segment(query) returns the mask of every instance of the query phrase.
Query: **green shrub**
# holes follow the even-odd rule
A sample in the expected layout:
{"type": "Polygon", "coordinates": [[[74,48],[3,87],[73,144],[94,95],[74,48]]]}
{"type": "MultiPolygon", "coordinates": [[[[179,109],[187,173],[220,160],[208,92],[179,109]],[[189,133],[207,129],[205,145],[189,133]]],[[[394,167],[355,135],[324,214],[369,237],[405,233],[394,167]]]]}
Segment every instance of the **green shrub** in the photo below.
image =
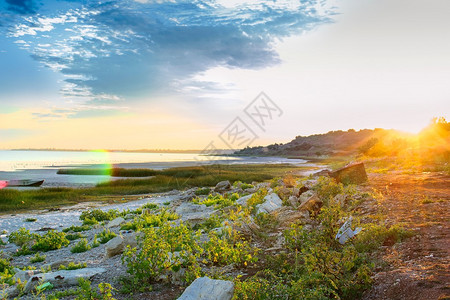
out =
{"type": "Polygon", "coordinates": [[[148,203],[144,205],[140,208],[145,209],[154,210],[159,208],[159,206],[157,204],[153,203],[148,203]]]}
{"type": "Polygon", "coordinates": [[[95,235],[91,245],[92,248],[95,248],[100,246],[100,244],[97,239],[97,235],[95,235]]]}
{"type": "Polygon", "coordinates": [[[73,270],[85,268],[87,267],[87,264],[85,263],[78,263],[70,262],[67,266],[61,265],[60,264],[59,270],[73,270]]]}
{"type": "Polygon", "coordinates": [[[78,239],[86,237],[79,232],[77,232],[73,234],[68,234],[67,233],[66,238],[71,241],[78,239]]]}
{"type": "Polygon", "coordinates": [[[99,291],[91,286],[91,281],[81,278],[80,277],[79,282],[80,287],[77,291],[78,296],[74,299],[79,300],[114,300],[112,293],[115,289],[108,283],[101,283],[97,286],[99,291]]]}
{"type": "Polygon", "coordinates": [[[41,236],[40,235],[36,235],[36,240],[35,244],[32,245],[31,250],[36,251],[41,251],[45,252],[53,250],[59,249],[66,246],[70,243],[68,239],[66,238],[66,234],[63,232],[59,232],[54,230],[50,230],[45,234],[41,236]]]}
{"type": "Polygon", "coordinates": [[[30,233],[31,232],[23,227],[18,230],[11,233],[8,237],[8,241],[17,245],[18,246],[22,246],[26,244],[34,239],[34,235],[30,233]]]}
{"type": "Polygon", "coordinates": [[[175,220],[179,218],[177,214],[169,212],[167,209],[163,209],[157,213],[149,213],[136,216],[132,222],[127,222],[121,226],[121,230],[140,230],[144,228],[153,227],[158,227],[167,222],[175,220]]]}
{"type": "Polygon", "coordinates": [[[213,265],[227,265],[235,263],[242,266],[246,266],[250,263],[253,263],[257,261],[257,256],[258,249],[254,248],[246,241],[242,237],[237,231],[229,228],[224,229],[225,232],[220,237],[217,232],[211,231],[209,234],[209,241],[204,244],[203,247],[205,251],[205,256],[213,265]]]}
{"type": "Polygon", "coordinates": [[[224,220],[224,218],[217,215],[212,215],[208,218],[202,223],[195,226],[194,227],[195,230],[199,229],[203,229],[208,231],[215,228],[221,227],[224,220]]]}
{"type": "Polygon", "coordinates": [[[90,230],[90,226],[89,225],[75,226],[73,225],[67,228],[64,228],[62,231],[66,233],[67,232],[71,231],[76,232],[81,232],[85,231],[90,230]]]}
{"type": "Polygon", "coordinates": [[[313,190],[316,191],[320,199],[324,201],[325,204],[327,204],[329,200],[339,194],[344,192],[344,187],[342,183],[337,183],[333,178],[329,177],[322,177],[322,176],[318,178],[318,183],[313,186],[313,190]]]}
{"type": "Polygon", "coordinates": [[[0,258],[0,285],[5,284],[10,284],[8,285],[14,284],[14,282],[13,278],[14,274],[13,267],[11,266],[9,261],[3,258],[0,258]]]}
{"type": "Polygon", "coordinates": [[[36,253],[35,256],[34,256],[30,258],[30,263],[34,263],[41,262],[45,261],[46,257],[45,255],[41,255],[38,253],[36,253]]]}
{"type": "Polygon", "coordinates": [[[193,199],[193,203],[201,205],[203,204],[209,207],[213,205],[218,208],[223,208],[234,204],[237,199],[239,199],[239,194],[235,193],[229,196],[223,196],[219,194],[217,195],[208,195],[208,197],[204,199],[200,198],[195,198],[193,199]]]}
{"type": "Polygon", "coordinates": [[[99,223],[95,218],[90,218],[86,217],[83,221],[83,225],[87,225],[90,226],[95,225],[99,223]]]}
{"type": "Polygon", "coordinates": [[[169,271],[177,271],[182,267],[186,267],[185,281],[189,282],[200,276],[200,268],[197,261],[198,256],[202,253],[202,248],[197,244],[198,234],[196,234],[182,223],[179,226],[165,222],[158,228],[148,228],[143,230],[144,234],[143,239],[139,241],[140,247],[131,249],[129,246],[122,256],[122,260],[127,266],[127,272],[133,276],[133,283],[137,288],[146,285],[155,280],[162,274],[169,271]]]}
{"type": "Polygon", "coordinates": [[[86,219],[94,219],[99,222],[104,221],[112,220],[113,219],[120,215],[120,213],[116,210],[103,211],[99,209],[95,209],[93,210],[85,211],[84,210],[80,216],[80,220],[84,221],[86,219]]]}
{"type": "Polygon", "coordinates": [[[71,248],[71,252],[74,253],[80,253],[85,252],[91,249],[91,247],[88,243],[87,239],[83,238],[75,245],[71,248]]]}
{"type": "Polygon", "coordinates": [[[107,243],[110,240],[117,236],[114,232],[112,232],[108,229],[107,231],[105,228],[105,230],[101,232],[101,233],[97,235],[97,239],[98,238],[100,243],[103,244],[107,243]]]}
{"type": "Polygon", "coordinates": [[[38,220],[35,218],[28,218],[24,220],[26,221],[24,222],[34,222],[38,220]]]}
{"type": "Polygon", "coordinates": [[[207,187],[202,187],[204,188],[198,188],[195,192],[195,194],[199,196],[200,195],[208,195],[210,193],[211,189],[207,187]]]}

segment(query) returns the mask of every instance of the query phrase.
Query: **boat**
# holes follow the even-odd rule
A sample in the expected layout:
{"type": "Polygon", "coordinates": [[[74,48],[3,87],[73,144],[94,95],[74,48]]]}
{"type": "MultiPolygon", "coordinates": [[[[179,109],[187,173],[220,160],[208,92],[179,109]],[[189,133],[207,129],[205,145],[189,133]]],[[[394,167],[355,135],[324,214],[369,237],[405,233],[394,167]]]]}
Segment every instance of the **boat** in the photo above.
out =
{"type": "Polygon", "coordinates": [[[11,180],[7,181],[7,186],[10,187],[38,187],[42,185],[44,181],[45,180],[31,180],[26,179],[22,180],[11,180]]]}

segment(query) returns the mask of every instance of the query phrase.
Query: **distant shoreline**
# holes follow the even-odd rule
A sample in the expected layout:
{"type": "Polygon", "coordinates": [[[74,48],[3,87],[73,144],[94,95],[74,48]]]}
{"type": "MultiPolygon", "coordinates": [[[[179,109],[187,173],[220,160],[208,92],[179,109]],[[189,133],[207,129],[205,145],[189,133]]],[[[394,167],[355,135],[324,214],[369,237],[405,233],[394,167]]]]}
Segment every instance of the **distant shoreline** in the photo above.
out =
{"type": "MultiPolygon", "coordinates": [[[[114,149],[60,149],[48,148],[50,149],[40,148],[36,149],[30,148],[22,149],[1,149],[0,150],[5,151],[44,151],[67,152],[85,152],[102,151],[113,152],[136,153],[201,153],[205,150],[198,150],[194,149],[188,150],[184,150],[162,149],[140,149],[136,150],[114,149]]],[[[237,150],[223,149],[218,149],[215,151],[220,151],[224,154],[230,154],[235,153],[233,152],[237,150]]]]}

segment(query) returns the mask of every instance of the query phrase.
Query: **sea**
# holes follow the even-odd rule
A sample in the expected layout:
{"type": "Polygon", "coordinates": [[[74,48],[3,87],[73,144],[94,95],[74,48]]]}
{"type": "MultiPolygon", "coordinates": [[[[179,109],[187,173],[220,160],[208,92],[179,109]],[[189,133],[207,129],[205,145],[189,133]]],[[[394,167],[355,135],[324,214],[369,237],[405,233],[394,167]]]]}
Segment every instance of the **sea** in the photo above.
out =
{"type": "Polygon", "coordinates": [[[222,155],[224,156],[208,156],[197,153],[152,153],[108,151],[54,151],[32,150],[0,150],[0,181],[16,179],[45,180],[42,187],[90,187],[102,182],[120,179],[120,177],[111,177],[107,175],[63,175],[57,174],[58,169],[65,168],[107,168],[111,167],[126,168],[147,168],[160,170],[165,168],[215,164],[278,164],[287,163],[295,165],[307,165],[307,161],[302,159],[290,159],[278,157],[241,157],[222,155]]]}

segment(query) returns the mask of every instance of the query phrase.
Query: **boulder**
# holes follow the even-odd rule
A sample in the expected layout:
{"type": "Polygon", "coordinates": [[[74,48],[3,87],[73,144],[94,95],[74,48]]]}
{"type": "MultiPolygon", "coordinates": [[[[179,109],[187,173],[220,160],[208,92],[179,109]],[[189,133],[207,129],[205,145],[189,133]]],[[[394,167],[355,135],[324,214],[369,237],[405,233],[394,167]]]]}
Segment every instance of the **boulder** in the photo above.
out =
{"type": "Polygon", "coordinates": [[[120,254],[124,251],[125,245],[125,243],[123,237],[119,236],[117,236],[112,239],[108,241],[105,245],[105,253],[107,258],[112,257],[116,255],[120,254]]]}
{"type": "Polygon", "coordinates": [[[289,197],[292,193],[292,192],[289,188],[285,187],[282,187],[278,189],[277,193],[280,197],[281,198],[285,199],[289,197]]]}
{"type": "Polygon", "coordinates": [[[138,233],[135,232],[130,234],[123,236],[117,236],[112,239],[105,244],[105,254],[107,258],[109,258],[122,253],[128,245],[132,248],[137,247],[137,237],[138,233]]]}
{"type": "Polygon", "coordinates": [[[299,223],[303,224],[308,223],[312,220],[309,217],[310,213],[306,210],[299,211],[299,210],[291,208],[292,207],[283,207],[277,211],[276,216],[280,224],[278,229],[288,229],[292,223],[299,223]]]}
{"type": "Polygon", "coordinates": [[[264,197],[264,202],[261,204],[257,206],[257,214],[262,213],[270,213],[274,211],[282,206],[282,201],[279,196],[275,193],[271,193],[264,197]]]}
{"type": "Polygon", "coordinates": [[[236,204],[243,206],[246,206],[248,201],[253,195],[254,194],[249,194],[251,195],[247,195],[240,198],[236,200],[236,204]]]}
{"type": "Polygon", "coordinates": [[[233,296],[234,290],[234,283],[230,281],[220,280],[214,280],[207,277],[200,277],[195,280],[183,293],[177,300],[231,300],[233,296]]]}
{"type": "Polygon", "coordinates": [[[107,228],[111,228],[120,226],[121,225],[125,222],[125,219],[121,217],[117,217],[119,218],[116,218],[109,222],[106,226],[107,228]]]}
{"type": "Polygon", "coordinates": [[[36,273],[40,273],[39,271],[35,270],[19,270],[14,276],[14,280],[19,280],[23,283],[26,281],[28,281],[30,277],[34,275],[36,273]]]}
{"type": "Polygon", "coordinates": [[[297,197],[295,196],[290,196],[288,200],[288,201],[293,207],[297,207],[299,203],[299,201],[297,197]]]}
{"type": "Polygon", "coordinates": [[[311,190],[309,190],[303,193],[299,196],[299,200],[300,204],[304,203],[310,198],[315,195],[315,192],[311,190]]]}
{"type": "Polygon", "coordinates": [[[303,210],[307,211],[312,215],[316,215],[320,210],[323,205],[323,201],[315,194],[312,196],[298,207],[298,210],[302,211],[303,210]]]}
{"type": "Polygon", "coordinates": [[[356,163],[350,164],[342,168],[330,173],[330,177],[334,178],[337,182],[340,182],[344,184],[358,184],[366,182],[368,180],[364,165],[364,163],[360,162],[361,163],[356,163]]]}
{"type": "Polygon", "coordinates": [[[40,284],[44,282],[50,282],[55,288],[69,286],[73,286],[78,285],[78,279],[81,278],[88,279],[98,274],[106,272],[105,268],[81,268],[83,269],[71,270],[62,270],[54,272],[44,273],[39,274],[32,276],[25,286],[24,292],[27,293],[33,290],[35,286],[40,284]]]}
{"type": "Polygon", "coordinates": [[[195,204],[191,202],[185,202],[180,205],[175,209],[175,213],[182,216],[183,215],[193,213],[202,212],[208,209],[208,207],[207,206],[202,204],[202,205],[195,204]]]}
{"type": "Polygon", "coordinates": [[[218,183],[217,184],[214,189],[215,192],[223,192],[228,190],[231,189],[231,184],[227,179],[226,181],[222,181],[218,183]]]}

